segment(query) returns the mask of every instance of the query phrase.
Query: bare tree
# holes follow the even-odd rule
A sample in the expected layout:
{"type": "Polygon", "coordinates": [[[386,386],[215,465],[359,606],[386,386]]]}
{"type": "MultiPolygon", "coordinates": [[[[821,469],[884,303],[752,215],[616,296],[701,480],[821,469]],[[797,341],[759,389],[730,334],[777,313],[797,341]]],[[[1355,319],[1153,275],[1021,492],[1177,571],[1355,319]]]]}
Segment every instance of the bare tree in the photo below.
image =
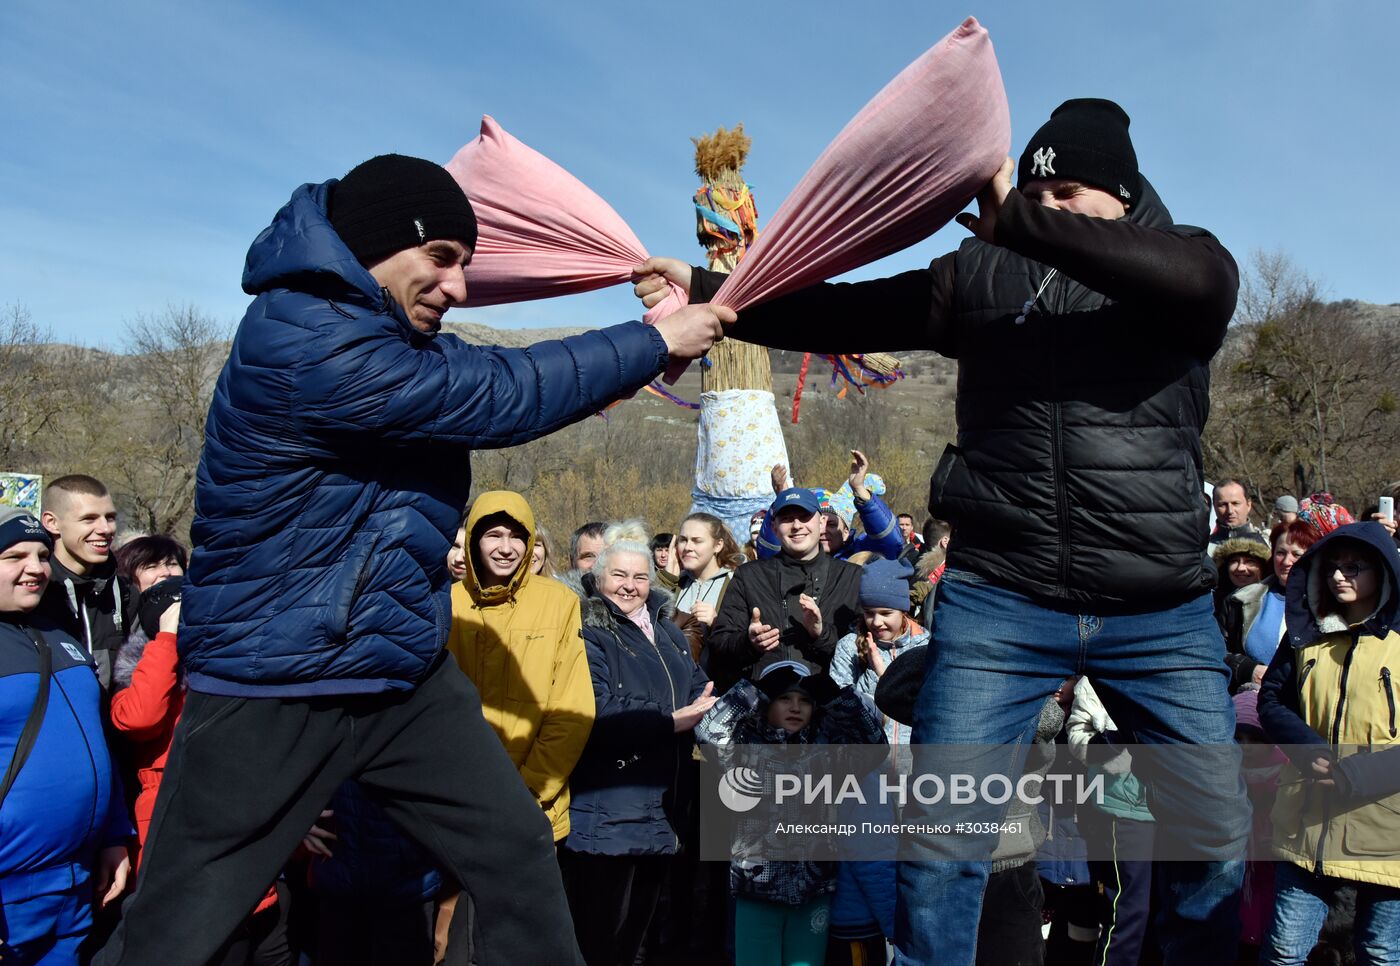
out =
{"type": "Polygon", "coordinates": [[[49,345],[51,338],[48,331],[35,324],[27,308],[17,303],[0,308],[0,415],[0,469],[24,469],[42,457],[45,449],[43,441],[51,431],[64,406],[62,378],[49,345]]]}
{"type": "Polygon", "coordinates": [[[154,533],[172,533],[187,524],[192,512],[197,464],[204,442],[205,422],[217,372],[228,353],[228,328],[191,305],[169,306],[157,316],[139,316],[127,325],[126,342],[130,365],[137,370],[130,382],[137,392],[130,408],[126,450],[116,472],[129,505],[138,513],[140,526],[154,533]]]}
{"type": "Polygon", "coordinates": [[[1257,254],[1243,284],[1240,316],[1214,366],[1213,417],[1205,439],[1207,455],[1219,474],[1241,474],[1261,500],[1292,490],[1331,490],[1354,501],[1367,500],[1400,456],[1396,441],[1400,403],[1395,388],[1395,374],[1400,365],[1400,338],[1395,324],[1363,317],[1353,303],[1320,301],[1317,284],[1282,254],[1257,254]]]}

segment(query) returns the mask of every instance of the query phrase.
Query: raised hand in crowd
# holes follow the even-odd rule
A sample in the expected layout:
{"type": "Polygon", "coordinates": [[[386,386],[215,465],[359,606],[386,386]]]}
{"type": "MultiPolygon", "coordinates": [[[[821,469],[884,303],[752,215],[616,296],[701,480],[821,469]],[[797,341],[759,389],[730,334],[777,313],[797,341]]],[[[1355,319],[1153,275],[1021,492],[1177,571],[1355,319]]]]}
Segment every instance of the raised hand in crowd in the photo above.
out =
{"type": "Polygon", "coordinates": [[[788,471],[786,466],[782,464],[775,464],[772,468],[770,475],[771,482],[774,494],[778,494],[790,487],[788,471]]]}
{"type": "Polygon", "coordinates": [[[693,730],[700,721],[718,699],[713,694],[713,683],[709,682],[696,700],[687,705],[672,712],[675,733],[693,730]]]}
{"type": "Polygon", "coordinates": [[[665,571],[675,577],[679,578],[681,571],[681,566],[676,546],[676,535],[672,534],[669,541],[668,548],[668,553],[665,571]]]}
{"type": "Polygon", "coordinates": [[[856,644],[857,654],[861,661],[871,668],[877,676],[883,676],[888,664],[888,659],[884,653],[879,647],[874,645],[874,638],[862,620],[857,625],[857,639],[856,644]]]}
{"type": "Polygon", "coordinates": [[[159,631],[162,633],[178,633],[180,613],[180,601],[176,600],[162,613],[159,622],[159,631]]]}
{"type": "Polygon", "coordinates": [[[848,481],[853,495],[862,501],[868,501],[872,494],[865,485],[865,480],[869,467],[869,461],[863,452],[856,450],[851,450],[851,467],[848,481]]]}
{"type": "Polygon", "coordinates": [[[1396,537],[1397,529],[1397,523],[1393,515],[1386,515],[1378,512],[1371,514],[1370,519],[1381,524],[1393,539],[1396,537]]]}
{"type": "Polygon", "coordinates": [[[748,630],[748,637],[754,648],[761,653],[769,651],[777,647],[780,642],[780,631],[776,628],[763,622],[759,607],[753,607],[752,612],[752,618],[748,630]]]}
{"type": "Polygon", "coordinates": [[[801,594],[799,598],[799,605],[802,611],[802,624],[813,639],[820,637],[824,628],[824,623],[820,608],[816,600],[808,594],[801,594]]]}

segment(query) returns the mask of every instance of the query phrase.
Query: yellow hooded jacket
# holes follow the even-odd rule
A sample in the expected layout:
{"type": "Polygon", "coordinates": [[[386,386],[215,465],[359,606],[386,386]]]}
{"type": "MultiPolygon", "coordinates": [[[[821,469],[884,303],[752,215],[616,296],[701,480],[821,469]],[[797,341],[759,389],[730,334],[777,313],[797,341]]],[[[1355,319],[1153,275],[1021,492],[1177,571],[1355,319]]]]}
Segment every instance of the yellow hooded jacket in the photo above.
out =
{"type": "Polygon", "coordinates": [[[559,581],[529,574],[536,522],[523,496],[506,490],[481,493],[472,506],[467,520],[468,568],[463,580],[452,588],[452,624],[447,648],[479,690],[484,714],[552,823],[556,842],[569,835],[569,778],[585,746],[596,714],[592,683],[581,631],[579,597],[559,581]],[[520,566],[506,585],[483,588],[471,545],[475,531],[484,519],[504,512],[528,532],[527,547],[520,566]]]}

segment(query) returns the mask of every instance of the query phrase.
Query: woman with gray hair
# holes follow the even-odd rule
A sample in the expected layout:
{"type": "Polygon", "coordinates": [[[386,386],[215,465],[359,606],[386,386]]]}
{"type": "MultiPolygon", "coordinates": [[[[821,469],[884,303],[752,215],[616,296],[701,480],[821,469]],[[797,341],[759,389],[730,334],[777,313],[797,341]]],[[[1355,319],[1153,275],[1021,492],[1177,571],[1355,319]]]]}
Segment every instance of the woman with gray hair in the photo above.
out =
{"type": "Polygon", "coordinates": [[[596,704],[596,718],[588,742],[571,779],[570,833],[559,856],[580,950],[589,966],[632,966],[653,916],[668,867],[667,858],[678,852],[680,813],[694,790],[683,781],[694,744],[693,729],[714,702],[709,681],[693,660],[684,636],[671,619],[675,609],[669,595],[654,587],[654,565],[644,525],[633,521],[607,528],[603,550],[581,579],[582,623],[596,704]]]}

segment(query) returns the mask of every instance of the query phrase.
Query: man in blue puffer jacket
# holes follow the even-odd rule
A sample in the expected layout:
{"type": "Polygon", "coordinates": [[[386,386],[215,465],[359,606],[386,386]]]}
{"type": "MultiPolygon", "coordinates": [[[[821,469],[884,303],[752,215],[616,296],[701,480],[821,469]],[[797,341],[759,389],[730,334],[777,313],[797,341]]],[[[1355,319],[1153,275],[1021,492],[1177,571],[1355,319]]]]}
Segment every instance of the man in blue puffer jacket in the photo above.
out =
{"type": "Polygon", "coordinates": [[[300,187],[248,252],[242,285],[255,298],[239,328],[212,400],[198,477],[192,556],[184,590],[180,647],[190,691],[172,749],[135,900],[101,963],[206,962],[257,900],[341,782],[351,777],[469,893],[478,912],[481,963],[577,961],[550,829],[481,712],[476,689],[444,655],[451,615],[447,552],[469,493],[471,449],[521,444],[585,417],[651,381],[673,359],[698,358],[718,338],[729,311],[687,307],[653,326],[629,323],[523,349],[473,346],[438,332],[444,311],[466,300],[468,267],[477,238],[472,206],[444,168],[419,159],[387,154],[358,166],[342,180],[300,187]]]}

